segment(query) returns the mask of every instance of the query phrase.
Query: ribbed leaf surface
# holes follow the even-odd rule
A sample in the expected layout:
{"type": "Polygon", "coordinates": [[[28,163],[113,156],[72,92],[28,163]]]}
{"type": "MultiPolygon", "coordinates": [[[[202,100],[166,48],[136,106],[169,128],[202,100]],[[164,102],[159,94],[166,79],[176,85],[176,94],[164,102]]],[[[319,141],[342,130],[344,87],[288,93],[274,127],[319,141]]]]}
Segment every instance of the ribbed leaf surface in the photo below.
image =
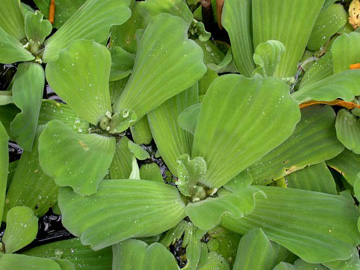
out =
{"type": "Polygon", "coordinates": [[[36,270],[40,269],[53,270],[61,270],[61,268],[59,264],[58,264],[54,261],[50,259],[44,258],[40,258],[19,254],[4,254],[0,256],[0,268],[3,269],[32,269],[36,270]]]}
{"type": "Polygon", "coordinates": [[[8,144],[9,137],[2,123],[0,121],[0,221],[2,220],[3,216],[3,212],[5,201],[5,197],[7,186],[7,182],[9,165],[9,161],[8,144]]]}
{"type": "Polygon", "coordinates": [[[128,142],[130,141],[127,137],[123,136],[117,144],[116,147],[115,154],[109,169],[111,179],[125,179],[129,178],[130,175],[132,170],[132,162],[134,158],[134,154],[130,151],[128,147],[128,142]]]}
{"type": "Polygon", "coordinates": [[[204,99],[195,133],[192,154],[193,158],[200,156],[204,158],[207,164],[207,177],[202,183],[208,186],[218,188],[225,184],[243,170],[288,138],[292,133],[300,117],[299,109],[288,93],[288,86],[276,78],[270,77],[263,78],[258,75],[251,79],[236,75],[226,75],[218,78],[211,84],[204,99]]]}
{"type": "Polygon", "coordinates": [[[349,34],[344,34],[337,38],[332,45],[331,50],[333,58],[334,73],[338,73],[349,69],[350,64],[360,63],[360,50],[358,49],[358,45],[360,41],[360,33],[353,32],[349,34]],[[346,48],[346,50],[343,49],[346,48]]]}
{"type": "Polygon", "coordinates": [[[267,184],[288,174],[303,168],[308,165],[316,164],[329,159],[333,158],[339,154],[344,148],[338,140],[336,136],[334,124],[335,124],[335,114],[331,107],[312,106],[307,108],[301,109],[302,117],[293,134],[285,142],[265,156],[260,159],[254,164],[247,169],[253,179],[253,183],[260,184],[267,184]]]}
{"type": "Polygon", "coordinates": [[[247,232],[253,228],[260,227],[271,240],[282,245],[297,255],[304,260],[311,263],[318,263],[339,260],[347,260],[353,253],[354,248],[360,241],[360,235],[356,226],[359,215],[358,211],[353,202],[344,196],[321,193],[301,190],[272,187],[257,187],[267,195],[267,199],[261,196],[256,197],[255,201],[256,205],[254,211],[250,214],[240,219],[236,220],[228,216],[222,218],[222,225],[227,228],[238,233],[243,234],[247,232]]]}
{"type": "Polygon", "coordinates": [[[355,153],[360,155],[360,123],[359,119],[346,109],[341,109],[338,113],[336,118],[336,122],[335,126],[338,139],[347,149],[351,150],[355,153]]]}
{"type": "Polygon", "coordinates": [[[85,245],[90,244],[95,251],[114,244],[132,237],[142,237],[153,236],[163,232],[173,227],[185,217],[185,206],[178,192],[174,187],[161,183],[145,180],[106,180],[99,185],[99,189],[96,194],[89,196],[82,196],[75,193],[69,188],[64,188],[60,190],[59,199],[59,204],[63,217],[63,224],[69,231],[75,235],[80,236],[81,242],[85,245]]]}
{"type": "Polygon", "coordinates": [[[43,18],[43,14],[39,12],[31,13],[33,12],[27,12],[25,16],[25,32],[28,40],[32,42],[38,42],[38,44],[42,44],[47,36],[51,33],[52,29],[52,25],[48,20],[44,20],[43,18]]]}
{"type": "Polygon", "coordinates": [[[25,37],[24,24],[24,19],[20,6],[20,0],[2,0],[1,4],[0,15],[0,27],[4,29],[8,34],[15,38],[19,41],[25,37]]]}

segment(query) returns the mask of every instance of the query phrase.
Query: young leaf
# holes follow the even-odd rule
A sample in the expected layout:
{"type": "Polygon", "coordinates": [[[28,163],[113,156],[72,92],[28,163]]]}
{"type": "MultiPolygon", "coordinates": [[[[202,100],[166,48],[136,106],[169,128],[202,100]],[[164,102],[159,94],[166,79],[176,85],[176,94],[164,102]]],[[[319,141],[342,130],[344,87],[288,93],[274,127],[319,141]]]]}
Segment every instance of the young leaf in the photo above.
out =
{"type": "Polygon", "coordinates": [[[301,110],[302,114],[301,120],[297,126],[293,134],[282,144],[260,159],[247,169],[256,184],[267,184],[274,180],[281,178],[308,165],[316,164],[329,159],[333,158],[343,151],[344,147],[337,139],[334,126],[335,120],[335,114],[331,107],[312,106],[301,110]]]}
{"type": "Polygon", "coordinates": [[[235,219],[230,216],[223,216],[222,221],[222,226],[238,233],[243,234],[254,228],[260,227],[271,240],[283,246],[304,260],[311,263],[319,263],[337,260],[347,260],[353,253],[354,248],[360,241],[360,235],[356,226],[359,215],[358,211],[353,202],[344,196],[334,195],[316,192],[295,189],[261,186],[256,187],[266,194],[267,198],[260,196],[256,197],[254,211],[240,219],[235,219]]]}
{"type": "Polygon", "coordinates": [[[5,196],[7,187],[7,181],[9,165],[9,161],[8,144],[9,137],[4,127],[0,121],[0,221],[2,220],[4,211],[5,196]]]}
{"type": "Polygon", "coordinates": [[[13,208],[7,213],[6,222],[7,226],[2,240],[5,246],[5,253],[12,253],[24,247],[30,243],[34,240],[37,234],[38,230],[38,219],[30,208],[23,206],[18,206],[13,208]]]}
{"type": "Polygon", "coordinates": [[[29,51],[25,49],[21,43],[15,38],[7,33],[1,26],[0,28],[0,48],[1,46],[0,55],[0,63],[7,64],[23,61],[29,61],[34,59],[35,58],[29,51]]]}
{"type": "Polygon", "coordinates": [[[59,204],[63,217],[63,224],[69,231],[75,235],[80,236],[81,242],[85,245],[90,244],[95,251],[114,244],[132,237],[142,237],[153,236],[163,232],[173,227],[185,217],[185,206],[178,192],[174,187],[161,183],[145,180],[106,180],[101,183],[96,194],[89,196],[82,196],[75,193],[69,188],[61,188],[59,196],[59,204]],[[81,221],[87,220],[86,224],[81,221]]]}
{"type": "Polygon", "coordinates": [[[0,27],[6,31],[4,32],[6,32],[17,40],[19,41],[23,39],[25,37],[24,26],[24,19],[20,6],[20,0],[2,0],[1,4],[2,6],[0,10],[0,27]]]}
{"type": "Polygon", "coordinates": [[[50,259],[44,258],[40,258],[19,254],[2,254],[0,257],[0,268],[3,269],[29,269],[29,267],[36,269],[57,270],[61,270],[61,268],[59,264],[58,264],[54,261],[50,259]]]}
{"type": "Polygon", "coordinates": [[[360,63],[360,50],[358,50],[358,45],[360,41],[360,33],[353,32],[349,34],[344,34],[337,38],[332,45],[331,51],[333,58],[333,66],[335,74],[349,69],[350,64],[360,63]],[[346,50],[343,49],[346,47],[346,50]]]}
{"type": "Polygon", "coordinates": [[[273,270],[296,270],[296,269],[293,265],[289,263],[282,262],[280,263],[273,268],[273,270]]]}
{"type": "Polygon", "coordinates": [[[188,107],[183,111],[179,114],[178,119],[179,126],[186,131],[187,131],[193,135],[195,134],[195,131],[201,108],[201,103],[197,103],[188,107]]]}
{"type": "Polygon", "coordinates": [[[44,41],[46,37],[50,34],[52,30],[52,26],[50,22],[47,20],[43,20],[43,16],[40,12],[36,11],[34,12],[36,13],[28,12],[26,13],[25,18],[25,31],[27,38],[30,42],[37,42],[38,46],[40,46],[44,41]]]}
{"type": "Polygon", "coordinates": [[[159,167],[156,163],[152,163],[148,164],[145,164],[141,166],[140,171],[140,178],[163,183],[163,180],[160,168],[159,167]]]}
{"type": "Polygon", "coordinates": [[[139,145],[136,144],[131,141],[128,141],[128,147],[131,153],[133,153],[135,157],[139,160],[143,160],[151,158],[150,157],[149,153],[139,145]]]}
{"type": "Polygon", "coordinates": [[[230,270],[230,266],[228,262],[220,255],[213,251],[212,251],[208,253],[205,260],[204,260],[198,265],[197,270],[206,270],[210,269],[225,270],[230,270]]]}
{"type": "Polygon", "coordinates": [[[130,127],[132,137],[135,143],[140,145],[143,144],[150,144],[152,140],[152,136],[148,120],[149,119],[145,116],[142,118],[135,124],[130,127]]]}
{"type": "Polygon", "coordinates": [[[58,120],[53,120],[47,124],[47,126],[40,136],[39,141],[39,156],[40,164],[44,172],[55,180],[56,184],[60,186],[71,186],[74,190],[80,194],[88,195],[96,192],[98,185],[105,175],[112,161],[115,151],[115,138],[107,137],[96,134],[80,134],[76,133],[68,126],[58,120]]]}
{"type": "Polygon", "coordinates": [[[44,71],[41,65],[34,63],[23,63],[18,66],[18,69],[14,79],[12,90],[13,96],[13,100],[16,106],[22,110],[11,123],[11,134],[15,137],[18,144],[26,151],[31,151],[36,133],[39,114],[40,112],[42,98],[45,81],[44,71]]]}
{"type": "Polygon", "coordinates": [[[126,137],[122,137],[116,146],[115,154],[109,169],[111,179],[128,179],[132,170],[132,163],[134,155],[129,149],[128,144],[131,141],[126,137]]]}
{"type": "Polygon", "coordinates": [[[162,245],[158,243],[154,243],[149,245],[139,240],[134,239],[130,239],[113,246],[113,270],[129,270],[133,269],[140,270],[178,270],[179,268],[173,255],[162,245]]]}
{"type": "Polygon", "coordinates": [[[236,75],[225,75],[216,79],[209,88],[203,102],[195,133],[192,153],[192,157],[202,156],[208,165],[206,179],[202,183],[210,187],[220,188],[243,170],[288,138],[294,130],[295,126],[299,120],[300,116],[299,108],[289,94],[288,86],[276,78],[268,77],[262,78],[259,74],[251,79],[236,75]],[[282,132],[278,132],[281,128],[282,132]]]}
{"type": "Polygon", "coordinates": [[[358,253],[358,250],[355,248],[353,253],[351,257],[349,259],[345,260],[341,260],[328,262],[323,264],[325,266],[329,269],[332,270],[356,270],[360,268],[360,261],[358,253]]]}
{"type": "Polygon", "coordinates": [[[360,146],[359,142],[360,134],[360,122],[358,118],[345,109],[341,109],[337,114],[335,127],[336,129],[337,137],[347,149],[352,150],[355,154],[360,154],[360,146]]]}
{"type": "Polygon", "coordinates": [[[114,81],[122,79],[130,75],[132,69],[134,64],[135,56],[122,48],[117,46],[115,46],[110,49],[111,55],[111,64],[110,81],[114,81]]]}
{"type": "MultiPolygon", "coordinates": [[[[72,41],[79,39],[93,40],[100,43],[104,41],[108,38],[110,28],[112,25],[121,24],[125,22],[130,17],[129,0],[120,1],[114,0],[87,0],[56,33],[49,38],[45,43],[45,49],[43,57],[43,62],[48,62],[51,60],[56,60],[60,51],[65,48],[67,48],[72,41]]],[[[91,59],[92,58],[87,58],[87,60],[91,59]]]]}
{"type": "Polygon", "coordinates": [[[83,118],[94,125],[98,124],[101,118],[112,112],[108,83],[111,63],[111,57],[109,52],[106,47],[94,42],[86,40],[78,40],[73,42],[70,48],[60,53],[58,60],[50,62],[46,68],[46,77],[50,85],[61,98],[68,104],[71,109],[83,118]]]}
{"type": "Polygon", "coordinates": [[[125,109],[134,111],[139,119],[152,110],[173,96],[193,85],[196,81],[200,79],[205,72],[206,68],[202,61],[202,56],[201,49],[191,40],[187,39],[187,25],[183,19],[166,14],[161,14],[154,17],[149,24],[143,34],[139,44],[134,67],[128,82],[119,99],[114,105],[115,112],[119,112],[125,109]],[[169,36],[169,32],[174,34],[169,36]]]}

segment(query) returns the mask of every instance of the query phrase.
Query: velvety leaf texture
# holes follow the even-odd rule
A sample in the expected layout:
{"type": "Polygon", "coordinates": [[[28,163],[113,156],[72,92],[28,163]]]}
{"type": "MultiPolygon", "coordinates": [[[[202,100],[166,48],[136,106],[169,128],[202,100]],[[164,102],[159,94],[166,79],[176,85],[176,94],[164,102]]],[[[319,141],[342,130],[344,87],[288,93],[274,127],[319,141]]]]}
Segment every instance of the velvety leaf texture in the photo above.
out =
{"type": "Polygon", "coordinates": [[[20,6],[20,0],[4,0],[1,2],[0,17],[0,27],[1,27],[10,35],[15,38],[19,41],[25,37],[24,26],[24,19],[20,6]]]}
{"type": "Polygon", "coordinates": [[[331,52],[333,57],[333,63],[334,73],[338,73],[349,69],[350,64],[360,63],[360,52],[358,49],[358,45],[360,41],[360,33],[353,32],[349,34],[344,34],[335,40],[331,48],[331,52]],[[346,48],[346,50],[343,49],[346,48]]]}
{"type": "Polygon", "coordinates": [[[4,254],[0,256],[0,268],[5,269],[26,269],[37,270],[41,269],[52,270],[61,270],[61,268],[59,264],[52,260],[51,259],[34,257],[20,254],[4,254]]]}
{"type": "Polygon", "coordinates": [[[345,109],[341,109],[338,113],[336,119],[336,124],[335,124],[337,136],[339,140],[347,149],[352,150],[355,154],[360,154],[360,122],[358,118],[345,109]]]}

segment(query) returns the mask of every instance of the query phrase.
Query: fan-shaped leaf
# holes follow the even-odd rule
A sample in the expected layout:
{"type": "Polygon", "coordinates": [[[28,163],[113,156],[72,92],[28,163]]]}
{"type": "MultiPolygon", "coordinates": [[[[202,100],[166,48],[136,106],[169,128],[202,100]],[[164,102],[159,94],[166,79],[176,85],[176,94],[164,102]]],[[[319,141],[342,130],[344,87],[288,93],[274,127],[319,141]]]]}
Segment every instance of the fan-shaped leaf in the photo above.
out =
{"type": "Polygon", "coordinates": [[[275,78],[269,77],[263,78],[258,75],[251,79],[236,75],[226,75],[220,77],[213,82],[209,88],[203,102],[195,133],[192,153],[192,157],[202,156],[207,164],[207,177],[202,183],[208,186],[219,188],[261,157],[280,144],[291,135],[300,117],[300,113],[297,105],[290,97],[287,85],[275,78]]]}
{"type": "Polygon", "coordinates": [[[9,137],[4,127],[0,121],[0,221],[2,220],[5,200],[5,196],[7,187],[7,181],[9,165],[8,143],[9,137]]]}
{"type": "Polygon", "coordinates": [[[75,192],[88,195],[96,192],[98,185],[105,175],[112,161],[115,151],[115,138],[106,137],[95,134],[78,134],[65,124],[58,120],[53,120],[47,124],[47,126],[40,136],[39,141],[39,156],[40,164],[44,172],[55,180],[56,184],[60,186],[70,186],[74,188],[75,192]]]}
{"type": "Polygon", "coordinates": [[[95,251],[132,237],[144,237],[156,235],[165,231],[173,227],[185,217],[185,206],[177,191],[174,187],[161,183],[145,180],[106,180],[100,184],[98,192],[90,196],[82,196],[75,193],[69,188],[64,188],[60,190],[59,199],[59,204],[63,217],[63,224],[70,232],[80,237],[81,240],[84,245],[90,244],[95,251]]]}
{"type": "Polygon", "coordinates": [[[41,269],[52,270],[61,270],[61,268],[59,264],[52,260],[51,259],[34,257],[20,254],[2,254],[0,257],[0,268],[5,269],[32,269],[37,270],[41,269]]]}
{"type": "Polygon", "coordinates": [[[52,26],[50,22],[47,20],[43,20],[43,16],[40,12],[36,11],[35,13],[29,12],[26,13],[25,18],[25,31],[27,38],[30,42],[37,42],[38,46],[40,47],[40,46],[44,41],[46,37],[50,34],[52,30],[52,26]]]}
{"type": "Polygon", "coordinates": [[[336,122],[335,126],[338,139],[347,149],[351,150],[355,153],[360,155],[360,122],[358,118],[345,109],[341,109],[338,113],[336,118],[336,122]]]}
{"type": "Polygon", "coordinates": [[[7,33],[19,41],[25,37],[24,26],[24,19],[20,6],[20,0],[3,0],[1,4],[0,15],[0,27],[4,29],[7,33]]]}
{"type": "Polygon", "coordinates": [[[278,243],[297,255],[304,260],[311,263],[319,263],[337,260],[347,260],[353,253],[354,248],[360,241],[360,236],[356,225],[359,214],[352,200],[342,196],[302,190],[273,187],[262,187],[257,187],[266,194],[267,198],[258,195],[255,200],[255,207],[253,212],[237,220],[229,216],[222,217],[222,225],[227,228],[238,233],[243,234],[253,228],[260,227],[271,240],[278,243]]]}
{"type": "Polygon", "coordinates": [[[360,33],[353,32],[349,34],[344,34],[337,38],[332,45],[331,51],[333,58],[333,65],[335,74],[349,69],[350,64],[360,63],[360,50],[358,50],[358,45],[360,41],[360,33]],[[346,48],[346,50],[343,49],[346,48]]]}
{"type": "Polygon", "coordinates": [[[46,78],[51,86],[56,92],[69,106],[76,113],[89,122],[95,125],[99,122],[101,118],[112,111],[108,84],[111,64],[111,57],[109,52],[106,47],[91,41],[81,40],[73,42],[69,49],[62,52],[57,61],[51,62],[46,66],[46,78]]]}
{"type": "Polygon", "coordinates": [[[139,44],[134,66],[133,71],[126,86],[117,102],[114,105],[115,113],[125,109],[133,110],[139,119],[168,99],[193,85],[196,81],[200,79],[205,72],[206,68],[202,61],[202,56],[201,49],[192,41],[187,39],[187,25],[183,19],[166,14],[160,14],[152,19],[142,36],[139,44]],[[170,36],[169,33],[175,33],[170,36]]]}
{"type": "Polygon", "coordinates": [[[34,240],[37,234],[38,230],[38,218],[34,216],[33,212],[30,208],[23,206],[18,206],[13,208],[7,213],[6,222],[7,225],[2,241],[4,244],[6,253],[12,253],[24,247],[30,243],[34,240]]]}
{"type": "Polygon", "coordinates": [[[267,184],[288,174],[303,168],[308,165],[316,164],[329,159],[333,158],[343,151],[344,147],[337,139],[334,126],[335,120],[335,114],[331,107],[312,106],[307,108],[301,109],[302,117],[293,134],[282,144],[260,159],[254,164],[247,169],[252,177],[255,184],[267,184]]]}
{"type": "Polygon", "coordinates": [[[97,42],[104,42],[108,37],[111,25],[122,24],[130,17],[129,0],[120,1],[114,0],[88,0],[69,18],[60,29],[45,42],[45,49],[43,59],[46,63],[50,60],[56,60],[60,51],[65,48],[67,48],[72,41],[79,39],[84,39],[93,40],[97,42]]]}

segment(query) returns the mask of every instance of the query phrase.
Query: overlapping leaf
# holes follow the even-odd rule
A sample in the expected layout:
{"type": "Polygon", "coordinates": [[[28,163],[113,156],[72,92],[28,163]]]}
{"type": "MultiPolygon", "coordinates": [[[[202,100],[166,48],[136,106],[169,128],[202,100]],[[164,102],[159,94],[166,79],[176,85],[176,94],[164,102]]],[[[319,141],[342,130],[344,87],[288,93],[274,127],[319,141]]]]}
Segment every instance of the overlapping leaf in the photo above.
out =
{"type": "Polygon", "coordinates": [[[96,250],[109,246],[132,237],[144,237],[156,235],[165,231],[173,227],[185,217],[185,206],[178,192],[174,187],[153,181],[141,180],[106,180],[100,184],[98,192],[90,196],[82,196],[75,193],[69,188],[64,188],[60,190],[59,199],[59,204],[63,217],[63,224],[70,232],[80,237],[82,243],[85,245],[91,244],[92,248],[96,250]],[[86,223],[81,221],[86,220],[86,223]]]}
{"type": "Polygon", "coordinates": [[[3,6],[0,10],[0,27],[4,29],[7,33],[19,41],[25,37],[24,26],[24,19],[20,6],[20,0],[3,0],[1,4],[3,6]]]}
{"type": "Polygon", "coordinates": [[[350,64],[360,63],[360,52],[358,49],[358,45],[360,41],[360,33],[353,32],[349,34],[344,34],[337,38],[334,42],[331,48],[331,52],[333,57],[333,61],[334,71],[335,74],[349,69],[350,64]],[[343,49],[346,48],[346,50],[343,49]]]}
{"type": "Polygon", "coordinates": [[[135,124],[130,127],[132,137],[135,143],[140,145],[143,144],[150,144],[153,138],[152,135],[149,124],[148,119],[145,115],[143,118],[142,118],[135,124]]]}
{"type": "Polygon", "coordinates": [[[229,216],[223,217],[222,222],[223,226],[238,233],[243,234],[247,232],[253,228],[260,227],[271,240],[282,245],[297,255],[304,260],[311,263],[319,263],[337,260],[345,260],[351,258],[355,246],[359,244],[360,240],[360,235],[356,226],[359,215],[357,208],[354,206],[353,201],[343,196],[301,190],[272,187],[263,187],[257,186],[266,194],[267,198],[260,196],[256,197],[256,205],[253,212],[237,220],[229,216]]]}
{"type": "Polygon", "coordinates": [[[9,165],[8,143],[9,137],[2,123],[0,121],[0,220],[2,220],[3,216],[3,212],[5,201],[5,197],[7,186],[7,181],[9,165]]]}
{"type": "Polygon", "coordinates": [[[338,113],[336,119],[336,124],[335,124],[337,136],[339,140],[347,149],[352,150],[355,154],[360,154],[360,122],[358,118],[345,109],[341,109],[338,113]]]}
{"type": "Polygon", "coordinates": [[[56,184],[60,186],[70,186],[74,188],[75,192],[88,195],[96,192],[98,185],[105,175],[112,161],[115,151],[115,138],[107,137],[96,134],[79,134],[74,132],[70,127],[58,120],[53,120],[47,124],[39,139],[39,156],[40,164],[44,172],[55,180],[56,184]]]}
{"type": "Polygon", "coordinates": [[[207,176],[203,184],[218,188],[225,184],[243,170],[288,138],[293,131],[300,117],[299,108],[289,95],[287,85],[275,78],[269,77],[263,78],[258,75],[251,79],[236,75],[226,75],[220,77],[213,82],[209,88],[203,102],[195,133],[192,153],[192,157],[202,156],[207,164],[207,176]]]}
{"type": "Polygon", "coordinates": [[[34,257],[20,254],[2,254],[0,257],[0,268],[5,269],[29,269],[29,265],[30,266],[34,269],[59,270],[62,270],[59,264],[52,260],[51,259],[34,257]]]}
{"type": "Polygon", "coordinates": [[[35,13],[29,12],[26,13],[25,18],[25,31],[27,38],[30,42],[37,42],[39,48],[44,41],[46,37],[50,34],[52,30],[52,26],[50,22],[47,20],[43,20],[43,15],[39,12],[36,11],[35,13]]]}
{"type": "Polygon", "coordinates": [[[111,164],[109,170],[111,179],[125,179],[129,178],[130,175],[132,170],[132,163],[134,156],[135,155],[129,151],[128,145],[129,139],[126,137],[122,137],[118,143],[117,142],[115,153],[111,164]]]}

